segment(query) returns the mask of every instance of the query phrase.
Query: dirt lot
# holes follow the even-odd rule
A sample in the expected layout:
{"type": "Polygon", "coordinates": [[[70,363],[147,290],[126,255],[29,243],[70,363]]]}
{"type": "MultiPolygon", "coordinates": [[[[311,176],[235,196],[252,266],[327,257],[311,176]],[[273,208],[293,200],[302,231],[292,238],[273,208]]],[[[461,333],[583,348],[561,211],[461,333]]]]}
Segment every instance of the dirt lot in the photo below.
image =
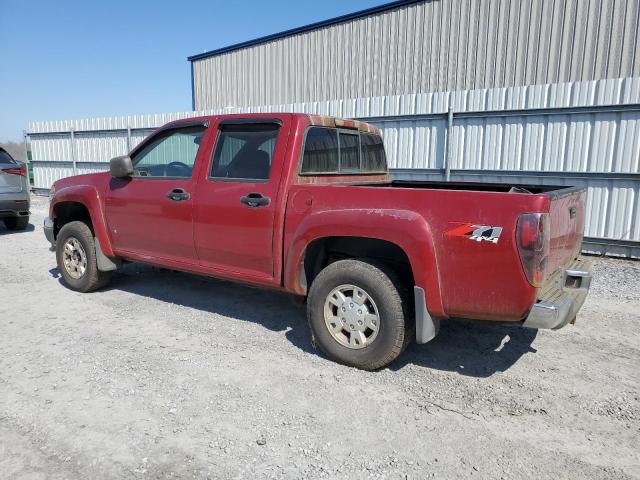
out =
{"type": "Polygon", "coordinates": [[[63,287],[41,228],[48,201],[38,197],[33,204],[32,229],[16,234],[0,228],[0,467],[2,478],[408,478],[640,478],[640,262],[596,259],[594,287],[576,326],[556,332],[452,322],[444,324],[438,338],[428,345],[411,347],[392,367],[372,374],[331,363],[312,349],[302,307],[294,305],[285,295],[138,265],[127,265],[106,290],[91,294],[77,294],[63,287]]]}

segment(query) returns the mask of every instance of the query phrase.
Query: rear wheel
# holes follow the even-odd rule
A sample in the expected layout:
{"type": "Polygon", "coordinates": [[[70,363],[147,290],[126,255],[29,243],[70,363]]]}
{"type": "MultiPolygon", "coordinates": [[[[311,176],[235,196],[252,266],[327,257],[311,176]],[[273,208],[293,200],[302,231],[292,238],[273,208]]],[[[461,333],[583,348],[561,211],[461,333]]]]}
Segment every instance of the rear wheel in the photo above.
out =
{"type": "Polygon", "coordinates": [[[64,280],[65,285],[72,290],[83,292],[88,292],[96,290],[107,284],[112,272],[102,272],[98,270],[96,258],[94,238],[92,232],[84,222],[74,221],[63,226],[56,239],[56,256],[58,268],[64,280]]]}
{"type": "Polygon", "coordinates": [[[308,296],[307,313],[310,326],[314,338],[323,351],[334,360],[347,365],[367,370],[372,370],[384,367],[400,355],[411,337],[412,330],[406,313],[409,309],[402,283],[392,270],[381,264],[360,260],[342,260],[331,264],[321,271],[312,283],[308,296]]]}
{"type": "Polygon", "coordinates": [[[16,217],[4,218],[4,224],[8,230],[25,230],[29,223],[29,216],[23,216],[21,217],[16,217]]]}

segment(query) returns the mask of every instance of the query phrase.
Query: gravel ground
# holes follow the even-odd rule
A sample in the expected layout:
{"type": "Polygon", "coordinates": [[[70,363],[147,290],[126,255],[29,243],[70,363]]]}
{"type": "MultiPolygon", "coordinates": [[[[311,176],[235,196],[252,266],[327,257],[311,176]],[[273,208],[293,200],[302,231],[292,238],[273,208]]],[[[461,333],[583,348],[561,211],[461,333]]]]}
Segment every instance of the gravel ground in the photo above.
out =
{"type": "Polygon", "coordinates": [[[457,322],[445,322],[437,339],[424,346],[413,345],[393,366],[378,372],[364,372],[334,364],[312,349],[302,307],[290,302],[286,295],[139,265],[127,265],[102,292],[78,294],[63,287],[40,226],[46,213],[47,199],[34,198],[31,230],[15,234],[0,228],[0,467],[2,478],[399,478],[547,478],[606,479],[640,478],[640,262],[595,259],[595,283],[576,325],[556,332],[457,322]]]}

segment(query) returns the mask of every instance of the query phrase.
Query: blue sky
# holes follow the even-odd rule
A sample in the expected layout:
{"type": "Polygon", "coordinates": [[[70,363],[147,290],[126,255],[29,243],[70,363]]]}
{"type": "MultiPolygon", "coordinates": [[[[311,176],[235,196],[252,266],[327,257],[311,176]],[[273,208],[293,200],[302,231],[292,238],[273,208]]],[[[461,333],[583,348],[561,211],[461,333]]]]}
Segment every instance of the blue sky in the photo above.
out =
{"type": "Polygon", "coordinates": [[[70,119],[90,117],[191,110],[190,71],[188,56],[273,33],[390,2],[390,0],[279,0],[208,1],[192,0],[176,2],[121,0],[97,1],[0,0],[0,142],[9,140],[20,141],[29,121],[70,119]]]}

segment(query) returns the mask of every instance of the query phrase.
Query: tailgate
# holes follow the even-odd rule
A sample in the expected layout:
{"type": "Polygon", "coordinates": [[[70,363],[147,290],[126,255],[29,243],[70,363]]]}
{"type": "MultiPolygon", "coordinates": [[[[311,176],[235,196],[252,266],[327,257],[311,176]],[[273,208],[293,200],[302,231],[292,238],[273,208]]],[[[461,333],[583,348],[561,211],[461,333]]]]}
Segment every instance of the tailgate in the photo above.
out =
{"type": "Polygon", "coordinates": [[[548,276],[560,268],[566,267],[575,258],[579,255],[583,238],[587,189],[582,187],[571,187],[547,193],[550,199],[550,249],[546,271],[548,276]]]}

